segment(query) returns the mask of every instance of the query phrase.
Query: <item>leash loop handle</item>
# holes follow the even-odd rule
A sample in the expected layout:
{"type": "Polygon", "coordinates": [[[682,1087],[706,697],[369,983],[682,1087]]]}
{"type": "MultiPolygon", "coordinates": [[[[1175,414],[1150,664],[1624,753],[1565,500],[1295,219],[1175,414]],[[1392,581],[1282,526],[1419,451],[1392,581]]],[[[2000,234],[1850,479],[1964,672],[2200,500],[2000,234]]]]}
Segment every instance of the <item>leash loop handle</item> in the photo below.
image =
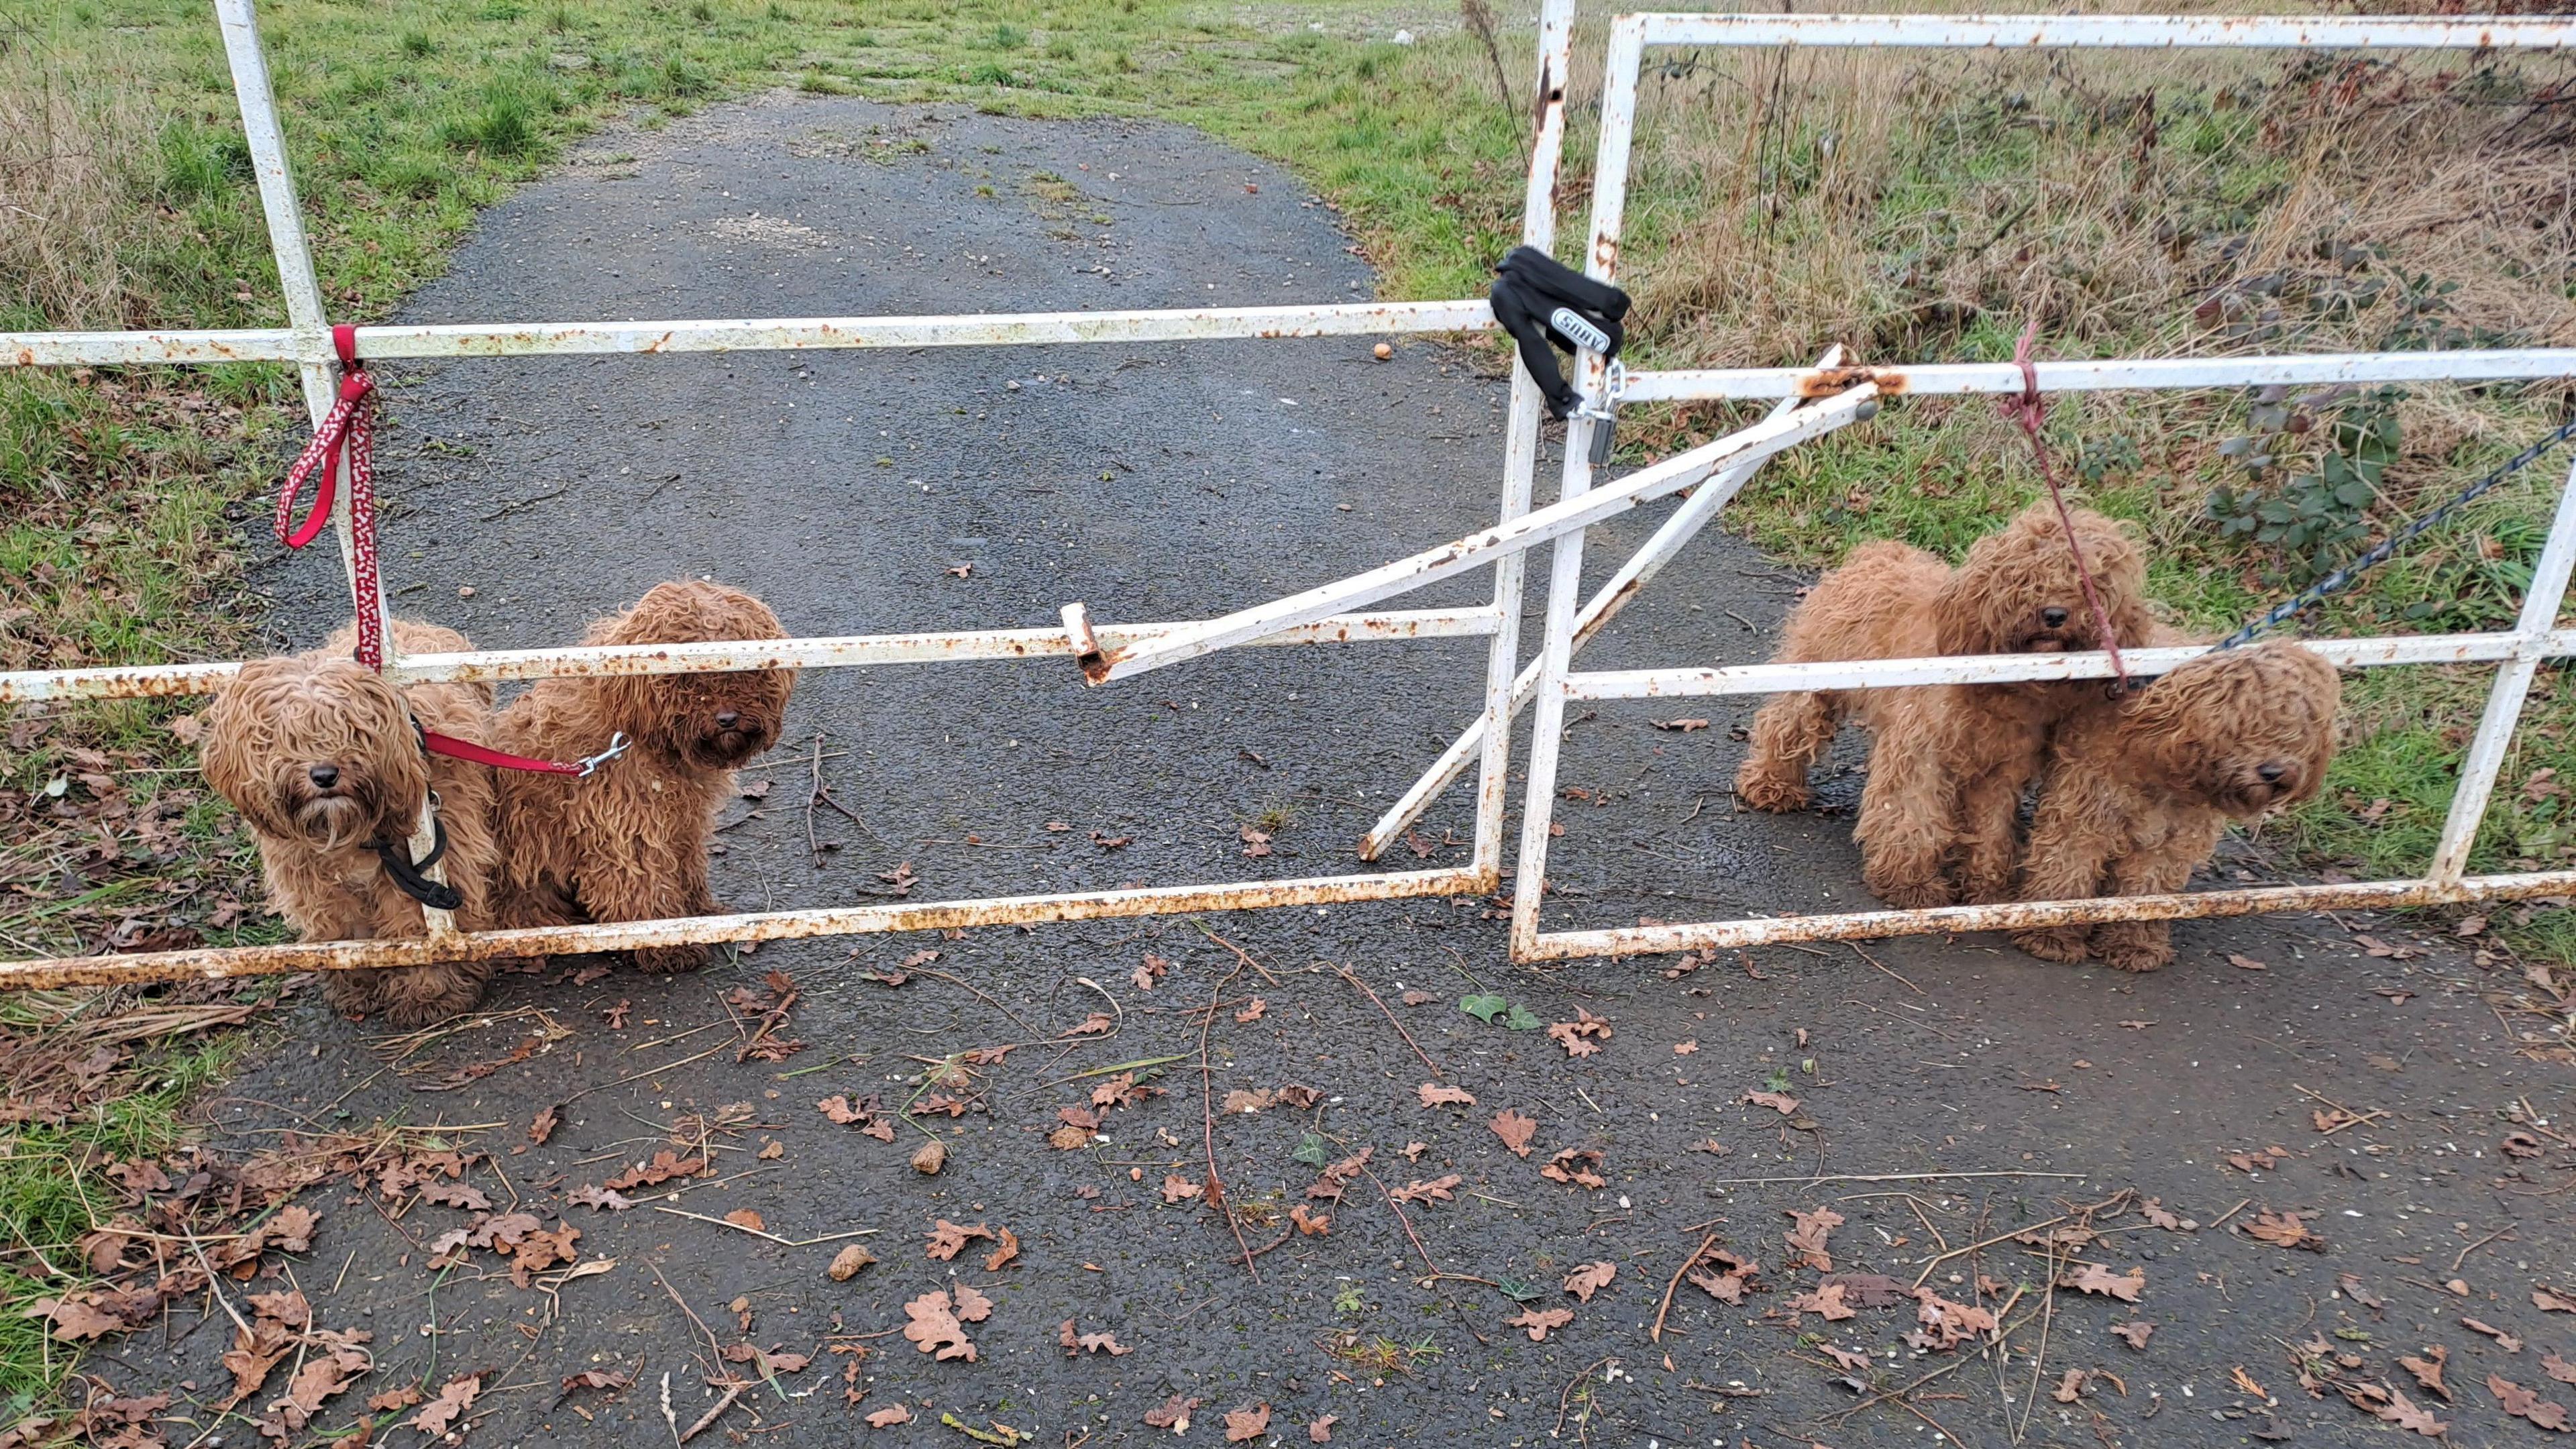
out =
{"type": "Polygon", "coordinates": [[[274,528],[282,545],[299,551],[319,537],[335,507],[342,456],[347,455],[354,609],[358,637],[356,657],[378,673],[383,667],[382,609],[377,564],[372,458],[372,434],[376,399],[375,382],[356,354],[354,325],[340,323],[331,329],[334,348],[343,370],[337,399],[291,467],[279,498],[274,528]],[[313,503],[300,522],[295,519],[296,504],[309,478],[314,484],[313,503]]]}

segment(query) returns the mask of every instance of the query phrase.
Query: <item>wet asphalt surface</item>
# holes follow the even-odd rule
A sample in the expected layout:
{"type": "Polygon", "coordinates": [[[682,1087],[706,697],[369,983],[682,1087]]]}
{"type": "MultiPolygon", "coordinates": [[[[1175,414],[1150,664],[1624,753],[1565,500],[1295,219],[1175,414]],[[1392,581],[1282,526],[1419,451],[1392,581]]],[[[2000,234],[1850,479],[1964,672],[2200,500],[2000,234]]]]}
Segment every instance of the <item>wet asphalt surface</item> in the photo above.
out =
{"type": "MultiPolygon", "coordinates": [[[[1924,1418],[1863,1397],[1954,1361],[1905,1347],[1911,1304],[1829,1323],[1787,1308],[1817,1275],[1783,1267],[1789,1209],[1834,1208],[1834,1266],[1914,1281],[1932,1258],[2134,1188],[2204,1227],[2154,1231],[2130,1208],[2082,1258],[2146,1277],[2137,1307],[2046,1288],[2044,1259],[2011,1241],[1929,1264],[1934,1288],[1964,1300],[1978,1271],[2023,1294],[2008,1370],[1980,1361],[1915,1391],[1913,1408],[1972,1445],[2008,1442],[2038,1377],[2102,1368],[2071,1404],[2042,1397],[2023,1435],[2052,1444],[2347,1442],[2398,1432],[2297,1386],[2282,1343],[2326,1333],[2354,1375],[2415,1388],[2394,1357],[2448,1346],[2455,1444],[2538,1442],[2479,1386],[2488,1372],[2574,1399],[2536,1360],[2576,1352],[2576,1319],[2535,1307],[2533,1284],[2576,1278],[2567,1149],[2501,1156],[2516,1100],[2566,1134],[2572,1073],[2516,1054],[2486,1000],[2497,984],[2454,943],[2363,915],[2183,924],[2177,964],[2145,978],[2034,962],[1991,937],[1755,951],[1676,972],[1673,958],[1515,969],[1489,901],[1439,900],[918,937],[776,943],[692,978],[505,976],[487,1014],[388,1066],[378,1033],[297,998],[294,1041],[250,1067],[214,1109],[217,1144],[247,1152],[280,1128],[444,1123],[496,1158],[472,1178],[617,1266],[539,1295],[486,1254],[432,1282],[423,1245],[469,1214],[420,1202],[379,1213],[334,1186],[302,1281],[321,1324],[375,1332],[375,1386],[482,1371],[476,1442],[646,1443],[665,1439],[660,1381],[684,1427],[709,1405],[704,1334],[814,1358],[747,1394],[700,1443],[966,1442],[940,1414],[1057,1444],[1156,1442],[1143,1416],[1174,1394],[1203,1400],[1186,1439],[1221,1443],[1224,1412],[1268,1403],[1267,1440],[1296,1443],[1327,1413],[1334,1443],[1933,1443],[1924,1418]],[[1462,1179],[1398,1219],[1368,1177],[1353,1180],[1320,1237],[1255,1223],[1256,1284],[1216,1215],[1157,1189],[1204,1171],[1197,1047],[1205,1003],[1228,980],[1211,1036],[1215,1091],[1308,1085],[1317,1103],[1220,1117],[1215,1154],[1234,1196],[1272,1220],[1317,1179],[1294,1155],[1309,1132],[1333,1159],[1370,1147],[1377,1183],[1462,1179]],[[880,1142],[817,1112],[829,1094],[912,1096],[927,1058],[1014,1043],[975,1075],[937,1178],[907,1169],[921,1129],[880,1142]],[[897,1333],[904,1301],[963,1282],[991,1295],[974,1363],[935,1361],[897,1333]],[[717,1175],[611,1214],[565,1200],[665,1147],[713,1148],[717,1175]],[[738,1061],[725,994],[778,970],[798,984],[785,1062],[738,1061]],[[1167,1094],[1118,1111],[1086,1147],[1047,1141],[1109,1065],[1154,1058],[1167,1094]],[[1664,1287],[1708,1232],[1776,1288],[1729,1307],[1685,1283],[1650,1342],[1664,1287]],[[1557,1023],[1589,1010],[1615,1033],[1588,1058],[1457,1009],[1482,989],[1557,1023]],[[937,1218],[1015,1232],[1017,1262],[925,1256],[937,1218]],[[1423,1107],[1424,1063],[1359,991],[1322,963],[1347,964],[1476,1106],[1423,1107]],[[2311,1213],[2322,1254],[2237,1236],[2263,1211],[2311,1213]],[[1537,1343],[1490,1280],[1510,1278],[1573,1318],[1537,1343]],[[1539,1175],[1563,1148],[1602,1152],[1598,1191],[1539,1175]],[[638,1372],[635,1389],[560,1395],[558,1380],[588,1367],[638,1372]],[[1538,1122],[1526,1161],[1485,1125],[1507,1106],[1538,1122]],[[1588,1303],[1556,1286],[1580,1263],[1617,1266],[1588,1303]],[[851,1240],[881,1260],[844,1283],[823,1268],[851,1240]],[[2327,1099],[2371,1117],[2326,1137],[2311,1116],[2327,1099]],[[1067,1356],[1059,1323],[1132,1350],[1067,1356]],[[745,1207],[775,1236],[793,1247],[704,1221],[745,1207]],[[1769,1083],[1800,1100],[1790,1116],[1742,1100],[1769,1083]],[[2134,1316],[2157,1325],[2143,1351],[2106,1333],[2134,1316]],[[2250,1172],[2224,1159],[2278,1144],[2287,1155],[2250,1172]],[[1171,963],[1150,991],[1130,979],[1148,953],[1171,963]],[[1111,1035],[1049,1041],[1105,1010],[1111,1035]],[[564,1120],[542,1146],[526,1130],[548,1103],[564,1120]],[[1846,1383],[1824,1346],[1871,1356],[1846,1383]]],[[[1201,617],[1372,565],[1490,521],[1505,392],[1460,355],[1414,340],[1381,365],[1363,340],[388,365],[386,572],[398,606],[499,647],[571,642],[585,619],[683,572],[752,587],[804,635],[1051,623],[1076,598],[1103,620],[1201,617]]],[[[1170,126],[1035,123],[842,99],[781,97],[612,138],[501,206],[406,314],[421,321],[896,313],[1344,300],[1371,286],[1333,216],[1287,173],[1170,126]]],[[[1234,652],[1092,691],[1065,660],[807,672],[782,746],[743,777],[771,789],[728,810],[716,888],[741,909],[855,903],[909,862],[918,899],[1356,870],[1351,842],[1471,711],[1479,641],[1234,652]],[[819,738],[821,776],[866,825],[805,811],[819,738]]],[[[1608,707],[1571,725],[1551,925],[1847,908],[1862,901],[1848,830],[1860,745],[1846,738],[1814,814],[1738,816],[1726,794],[1745,710],[1717,702],[1608,707]]],[[[1759,659],[1799,581],[1712,533],[1586,656],[1604,667],[1759,659]]],[[[125,1390],[220,1381],[221,1317],[163,1360],[145,1335],[100,1355],[125,1390]]],[[[344,608],[334,561],[269,566],[281,644],[310,644],[344,608]]],[[[1459,860],[1471,811],[1460,787],[1421,826],[1435,861],[1459,860]]],[[[1657,521],[1643,516],[1595,531],[1597,576],[1657,521]]],[[[2233,849],[2223,868],[2275,879],[2259,847],[2233,849]]],[[[1481,579],[1403,602],[1469,602],[1481,579]]]]}

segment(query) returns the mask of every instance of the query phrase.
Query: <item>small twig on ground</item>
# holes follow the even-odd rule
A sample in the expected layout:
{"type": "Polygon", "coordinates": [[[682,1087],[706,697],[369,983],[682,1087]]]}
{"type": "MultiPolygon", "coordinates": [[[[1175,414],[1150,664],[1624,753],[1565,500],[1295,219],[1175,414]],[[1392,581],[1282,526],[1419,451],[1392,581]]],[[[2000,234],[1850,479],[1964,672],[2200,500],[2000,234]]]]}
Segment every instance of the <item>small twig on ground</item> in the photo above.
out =
{"type": "Polygon", "coordinates": [[[709,1427],[738,1401],[746,1386],[738,1381],[727,1385],[723,1394],[713,1406],[688,1428],[677,1435],[676,1443],[683,1445],[709,1427]]]}
{"type": "Polygon", "coordinates": [[[222,1292],[217,1282],[219,1276],[212,1267],[194,1233],[183,1225],[189,1245],[207,1279],[209,1293],[235,1323],[247,1340],[253,1336],[251,1328],[222,1292]]]}
{"type": "Polygon", "coordinates": [[[1993,1178],[2055,1178],[2081,1181],[2090,1178],[2091,1174],[2019,1170],[1993,1170],[1965,1172],[1932,1172],[1877,1174],[1846,1174],[1822,1176],[1786,1176],[1711,1180],[1705,1185],[1771,1185],[1792,1183],[1809,1186],[1841,1182],[1885,1182],[1993,1178]]]}
{"type": "Polygon", "coordinates": [[[1373,990],[1346,966],[1337,964],[1334,968],[1340,976],[1363,993],[1386,1017],[1405,1043],[1424,1064],[1435,1080],[1446,1080],[1440,1067],[1423,1050],[1373,990]]]}
{"type": "Polygon", "coordinates": [[[2468,1256],[2479,1248],[2501,1236],[2512,1229],[2513,1224],[2508,1223],[2463,1248],[2455,1258],[2450,1271],[2457,1274],[2468,1256]]]}
{"type": "Polygon", "coordinates": [[[1972,1243],[1964,1247],[1946,1251],[1924,1262],[1922,1271],[1912,1286],[1919,1287],[1927,1280],[1933,1270],[1943,1262],[2007,1241],[2027,1233],[2033,1233],[2067,1220],[2073,1214],[2062,1214],[2052,1218],[1972,1243]]]}
{"type": "Polygon", "coordinates": [[[1204,922],[1195,919],[1191,922],[1208,939],[1230,951],[1244,964],[1257,972],[1273,987],[1279,984],[1278,978],[1243,949],[1217,933],[1204,922]]]}
{"type": "Polygon", "coordinates": [[[699,1214],[654,1203],[655,1211],[735,1230],[789,1247],[802,1247],[854,1237],[873,1235],[883,1230],[873,1229],[852,1230],[803,1240],[792,1240],[727,1219],[699,1214]]]}
{"type": "Polygon", "coordinates": [[[1921,988],[1904,976],[1876,959],[1854,942],[1845,942],[1847,946],[1864,961],[1883,973],[1897,980],[1918,995],[1925,995],[1921,988]]]}
{"type": "Polygon", "coordinates": [[[2042,1312],[2042,1330],[2037,1350],[2032,1361],[2032,1375],[2022,1414],[2010,1437],[2018,1445],[2026,1434],[2028,1421],[2037,1401],[2053,1322],[2053,1312],[2059,1266],[2052,1242],[2047,1253],[2048,1270],[2042,1312]]]}
{"type": "Polygon", "coordinates": [[[1704,1236],[1699,1245],[1672,1276],[1663,1295],[1650,1332],[1650,1341],[1659,1343],[1664,1329],[1668,1313],[1679,1284],[1687,1273],[1703,1259],[1716,1240],[1716,1233],[1710,1232],[1704,1236]]]}
{"type": "Polygon", "coordinates": [[[814,753],[810,761],[810,790],[805,809],[805,821],[812,866],[820,866],[824,851],[817,839],[814,822],[816,807],[826,806],[839,813],[881,846],[886,844],[859,816],[834,798],[821,773],[825,735],[818,730],[814,738],[814,753]]]}
{"type": "Polygon", "coordinates": [[[1051,1040],[1048,1034],[1022,1018],[1001,1002],[970,983],[948,972],[923,965],[909,965],[901,969],[947,981],[964,989],[1005,1015],[1034,1041],[1051,1040]]]}
{"type": "MultiPolygon", "coordinates": [[[[674,1302],[705,1337],[710,1349],[709,1373],[720,1373],[723,1361],[721,1343],[703,1321],[668,1282],[658,1267],[648,1259],[646,1265],[674,1302]]],[[[664,1383],[667,1390],[667,1374],[664,1383]]],[[[667,1394],[665,1400],[667,1413],[667,1394]]]]}
{"type": "MultiPolygon", "coordinates": [[[[1216,985],[1212,994],[1212,1006],[1203,1020],[1199,1041],[1198,1062],[1202,1078],[1203,1138],[1207,1169],[1207,1177],[1203,1197],[1209,1207],[1220,1212],[1243,1254],[1242,1262],[1257,1286],[1261,1281],[1254,1259],[1225,1191],[1219,1171],[1214,1144],[1214,1125],[1213,1070],[1209,1052],[1210,1033],[1218,1014],[1213,1005],[1222,999],[1223,991],[1242,972],[1239,966],[1216,985]]],[[[1247,956],[1242,958],[1248,965],[1251,959],[1247,956]]]]}
{"type": "Polygon", "coordinates": [[[2209,1229],[2213,1231],[2223,1225],[2253,1200],[2249,1197],[2240,1201],[2208,1225],[2209,1229]]]}
{"type": "Polygon", "coordinates": [[[680,1431],[672,1405],[670,1394],[670,1375],[666,1370],[660,1378],[660,1405],[662,1413],[673,1437],[676,1449],[680,1442],[680,1431]]]}
{"type": "Polygon", "coordinates": [[[1422,1257],[1427,1270],[1436,1276],[1441,1272],[1411,1227],[1409,1220],[1381,1181],[1363,1164],[1360,1170],[1379,1190],[1417,1253],[1422,1257]]]}
{"type": "MultiPolygon", "coordinates": [[[[1574,1389],[1588,1378],[1592,1371],[1611,1361],[1606,1357],[1587,1365],[1574,1376],[1560,1393],[1559,1411],[1555,1425],[1551,1432],[1551,1437],[1560,1437],[1574,1389]]],[[[1578,1425],[1579,1436],[1582,1431],[1578,1425]]]]}

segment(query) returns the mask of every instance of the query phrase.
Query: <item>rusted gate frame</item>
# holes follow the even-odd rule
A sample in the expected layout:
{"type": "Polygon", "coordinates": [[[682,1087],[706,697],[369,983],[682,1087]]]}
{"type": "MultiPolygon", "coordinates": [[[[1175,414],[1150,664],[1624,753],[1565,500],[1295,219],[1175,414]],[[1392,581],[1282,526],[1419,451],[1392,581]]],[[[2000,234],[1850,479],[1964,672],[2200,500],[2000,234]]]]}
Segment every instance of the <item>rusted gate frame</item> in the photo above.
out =
{"type": "MultiPolygon", "coordinates": [[[[0,989],[412,964],[431,960],[1003,924],[1416,897],[1492,890],[1499,877],[1511,683],[1515,674],[1521,581],[1518,553],[1501,553],[1491,606],[1314,618],[1239,643],[1274,645],[1476,636],[1489,639],[1485,716],[1495,724],[1484,762],[1473,859],[1460,868],[593,925],[542,932],[456,933],[445,913],[426,913],[429,938],[409,941],[338,942],[0,963],[0,989]]],[[[370,358],[874,347],[973,346],[1470,331],[1493,325],[1484,300],[1096,313],[638,323],[359,328],[357,351],[370,358]]],[[[335,394],[339,377],[250,0],[215,0],[288,309],[289,328],[130,334],[0,334],[0,367],[296,360],[317,422],[335,394]]],[[[1013,630],[599,649],[487,651],[401,659],[388,644],[387,673],[400,682],[1016,658],[1078,652],[1069,630],[1013,630]]],[[[1544,0],[1537,48],[1535,134],[1525,196],[1523,241],[1552,248],[1574,0],[1544,0]]],[[[163,696],[217,688],[236,666],[220,664],[29,672],[0,676],[0,701],[163,696]]],[[[1506,526],[1528,510],[1543,406],[1525,377],[1515,382],[1497,520],[1506,526]]],[[[1187,624],[1099,625],[1101,645],[1129,648],[1187,624]]],[[[345,562],[351,552],[346,493],[333,515],[345,562]]],[[[385,612],[382,596],[357,604],[385,612]]]]}
{"type": "MultiPolygon", "coordinates": [[[[1582,529],[1559,538],[1539,668],[1511,933],[1514,960],[1558,959],[1857,937],[2552,895],[2576,891],[2576,870],[2467,877],[2464,866],[2535,673],[2543,659],[2576,653],[2576,631],[2554,628],[2576,556],[2576,470],[2572,470],[2514,630],[2495,634],[2320,642],[2315,651],[2351,666],[2494,659],[2501,662],[2429,871],[2419,879],[2364,883],[1547,932],[1539,926],[1566,701],[2109,676],[2107,655],[2023,655],[1718,669],[1574,673],[1582,529]]],[[[2022,17],[1634,14],[1614,18],[1606,61],[1588,273],[1605,281],[1615,277],[1643,50],[1649,45],[1829,45],[1944,47],[2564,48],[2576,44],[2576,21],[2467,19],[2387,22],[2349,17],[2240,18],[2125,16],[2022,17]]],[[[2371,354],[2256,360],[2145,359],[2039,366],[2042,390],[2565,375],[2576,370],[2576,352],[2560,349],[2449,354],[2371,354]]],[[[1623,396],[1634,398],[1798,397],[1867,383],[1884,392],[2018,392],[2024,381],[2010,364],[1880,370],[1845,368],[1642,373],[1623,396]]],[[[1569,437],[1565,469],[1568,496],[1590,484],[1582,437],[1569,437]]],[[[2202,650],[2134,650],[2138,668],[2167,667],[2202,650]]],[[[1586,394],[1600,385],[1599,359],[1587,359],[1586,394]]]]}

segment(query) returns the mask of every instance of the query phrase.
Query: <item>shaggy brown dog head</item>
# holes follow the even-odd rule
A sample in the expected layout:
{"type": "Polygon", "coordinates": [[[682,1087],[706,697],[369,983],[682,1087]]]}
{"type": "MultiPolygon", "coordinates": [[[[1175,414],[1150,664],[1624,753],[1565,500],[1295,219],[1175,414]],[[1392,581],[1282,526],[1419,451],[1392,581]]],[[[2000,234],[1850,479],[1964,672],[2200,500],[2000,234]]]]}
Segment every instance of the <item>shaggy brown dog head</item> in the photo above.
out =
{"type": "Polygon", "coordinates": [[[2275,642],[2196,657],[2154,682],[2129,705],[2121,725],[2136,758],[2169,788],[2242,820],[2312,797],[2320,790],[2333,749],[2340,682],[2333,667],[2295,643],[2275,642]]]}
{"type": "MultiPolygon", "coordinates": [[[[2103,647],[2055,506],[2044,500],[2027,509],[2002,530],[1978,540],[1934,602],[1936,639],[1942,654],[2073,652],[2103,647]]],[[[2145,573],[2142,553],[2115,522],[2090,510],[2073,509],[2075,531],[2120,643],[2142,640],[2153,622],[2145,604],[2145,573]]]]}
{"type": "MultiPolygon", "coordinates": [[[[601,684],[606,712],[643,746],[662,750],[693,767],[730,770],[777,741],[794,678],[792,669],[754,672],[633,676],[609,679],[601,684]]],[[[627,612],[593,625],[584,643],[620,645],[778,639],[788,636],[770,608],[748,593],[711,582],[684,580],[656,585],[627,612]]]]}
{"type": "Polygon", "coordinates": [[[427,761],[403,700],[382,678],[351,659],[316,653],[251,662],[218,693],[208,711],[200,767],[209,784],[237,807],[254,828],[271,837],[302,840],[327,853],[374,839],[407,837],[428,791],[427,761]]]}

